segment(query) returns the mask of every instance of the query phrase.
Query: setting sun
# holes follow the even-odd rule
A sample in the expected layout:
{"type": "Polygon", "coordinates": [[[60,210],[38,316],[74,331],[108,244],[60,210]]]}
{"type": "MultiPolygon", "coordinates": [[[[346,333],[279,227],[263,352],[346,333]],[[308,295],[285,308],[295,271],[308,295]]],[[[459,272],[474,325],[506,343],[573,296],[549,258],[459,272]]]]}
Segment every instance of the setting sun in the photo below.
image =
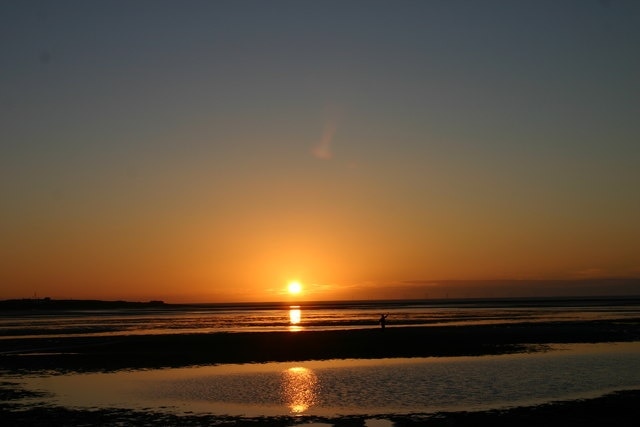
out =
{"type": "Polygon", "coordinates": [[[302,289],[302,285],[297,281],[293,281],[288,284],[288,292],[291,294],[298,294],[300,293],[302,289]]]}

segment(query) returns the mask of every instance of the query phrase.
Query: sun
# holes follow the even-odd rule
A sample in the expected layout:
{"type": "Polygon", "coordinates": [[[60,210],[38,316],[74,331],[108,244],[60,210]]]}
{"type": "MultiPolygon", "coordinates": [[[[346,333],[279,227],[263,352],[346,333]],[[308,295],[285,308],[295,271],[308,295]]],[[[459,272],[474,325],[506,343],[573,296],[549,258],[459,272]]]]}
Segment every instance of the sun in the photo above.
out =
{"type": "Polygon", "coordinates": [[[297,281],[293,281],[288,284],[288,292],[291,294],[295,295],[300,293],[302,289],[302,285],[297,281]]]}

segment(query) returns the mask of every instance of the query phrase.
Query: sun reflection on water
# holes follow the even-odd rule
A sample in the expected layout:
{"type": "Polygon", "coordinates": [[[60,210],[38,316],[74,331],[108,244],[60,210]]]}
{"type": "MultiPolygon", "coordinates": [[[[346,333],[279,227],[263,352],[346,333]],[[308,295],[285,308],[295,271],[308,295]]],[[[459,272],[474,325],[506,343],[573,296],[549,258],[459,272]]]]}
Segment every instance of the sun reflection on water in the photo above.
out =
{"type": "Polygon", "coordinates": [[[282,398],[292,414],[301,414],[307,410],[316,403],[317,395],[318,380],[316,375],[312,370],[302,367],[292,367],[282,372],[282,387],[281,385],[282,398]]]}
{"type": "Polygon", "coordinates": [[[289,326],[289,330],[294,332],[299,331],[303,328],[299,325],[301,321],[301,311],[299,307],[300,306],[291,306],[289,312],[289,321],[290,325],[289,326]]]}

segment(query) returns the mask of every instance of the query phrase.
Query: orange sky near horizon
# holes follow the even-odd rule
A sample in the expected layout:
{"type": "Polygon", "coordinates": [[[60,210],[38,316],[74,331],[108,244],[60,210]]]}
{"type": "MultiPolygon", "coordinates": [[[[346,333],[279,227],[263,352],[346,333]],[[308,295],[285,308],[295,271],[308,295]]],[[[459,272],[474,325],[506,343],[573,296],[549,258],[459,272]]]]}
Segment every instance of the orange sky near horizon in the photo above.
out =
{"type": "Polygon", "coordinates": [[[0,236],[0,299],[40,297],[86,299],[164,300],[168,302],[288,301],[287,283],[298,279],[305,288],[296,300],[319,300],[423,297],[429,293],[422,283],[435,280],[566,279],[640,276],[640,157],[637,80],[640,69],[640,5],[632,2],[592,3],[487,2],[483,4],[416,2],[346,2],[272,2],[244,7],[233,2],[192,3],[78,4],[65,1],[39,5],[5,4],[0,7],[0,25],[6,33],[0,51],[7,64],[0,78],[0,236]]]}

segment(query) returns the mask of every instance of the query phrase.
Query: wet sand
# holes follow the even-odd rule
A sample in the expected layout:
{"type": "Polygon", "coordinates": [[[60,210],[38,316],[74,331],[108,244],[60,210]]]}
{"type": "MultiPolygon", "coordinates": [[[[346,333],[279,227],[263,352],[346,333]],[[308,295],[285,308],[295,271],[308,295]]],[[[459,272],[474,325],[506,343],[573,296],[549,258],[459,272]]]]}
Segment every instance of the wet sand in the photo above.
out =
{"type": "Polygon", "coordinates": [[[627,319],[616,321],[560,322],[465,326],[398,327],[388,326],[385,331],[378,328],[350,330],[282,332],[218,333],[128,336],[0,339],[0,370],[108,371],[122,369],[177,367],[208,364],[365,358],[449,356],[500,354],[544,349],[544,344],[561,343],[585,343],[627,341],[640,341],[640,319],[627,319]]]}
{"type": "MultiPolygon", "coordinates": [[[[481,355],[545,350],[547,344],[640,341],[640,318],[614,321],[525,323],[500,325],[411,327],[389,327],[384,331],[377,328],[353,330],[250,333],[221,333],[131,336],[0,339],[0,371],[10,374],[49,372],[83,372],[232,363],[317,360],[343,358],[372,358],[481,355]]],[[[20,401],[26,396],[17,383],[8,380],[0,384],[0,418],[9,425],[220,425],[288,426],[305,422],[317,422],[337,426],[364,426],[366,416],[328,418],[308,417],[270,417],[253,419],[218,416],[175,415],[119,409],[81,410],[51,406],[23,407],[20,401]]],[[[557,426],[636,425],[640,390],[615,393],[595,399],[573,401],[495,411],[400,415],[389,414],[385,419],[393,421],[395,426],[471,426],[484,425],[557,426]]]]}

